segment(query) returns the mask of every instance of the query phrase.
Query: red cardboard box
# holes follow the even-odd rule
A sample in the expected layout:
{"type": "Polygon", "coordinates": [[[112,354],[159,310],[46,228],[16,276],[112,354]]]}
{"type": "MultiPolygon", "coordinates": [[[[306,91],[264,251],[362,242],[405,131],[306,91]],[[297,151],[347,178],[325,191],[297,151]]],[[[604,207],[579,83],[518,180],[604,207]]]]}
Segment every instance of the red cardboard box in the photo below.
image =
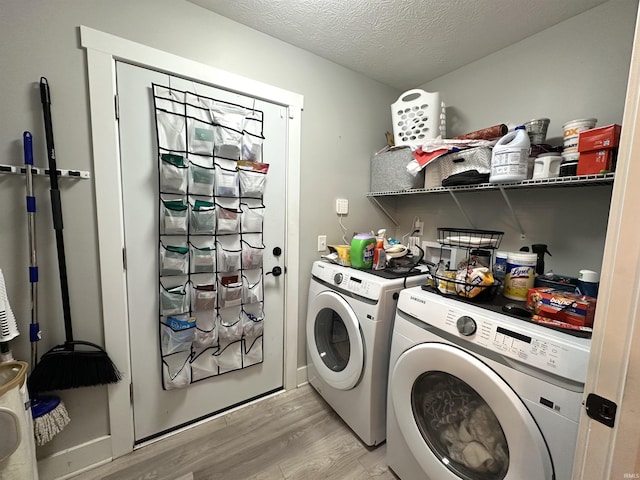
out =
{"type": "Polygon", "coordinates": [[[609,173],[615,170],[615,164],[617,149],[605,149],[601,150],[580,153],[577,169],[577,175],[584,175],[609,173]]]}
{"type": "Polygon", "coordinates": [[[615,165],[620,136],[621,126],[616,124],[606,126],[587,130],[579,133],[578,146],[578,150],[580,153],[577,170],[577,175],[583,175],[605,173],[610,172],[615,170],[615,165]]]}
{"type": "Polygon", "coordinates": [[[529,288],[527,298],[526,307],[535,314],[548,318],[579,326],[592,327],[596,305],[596,298],[576,294],[548,287],[529,288]]]}

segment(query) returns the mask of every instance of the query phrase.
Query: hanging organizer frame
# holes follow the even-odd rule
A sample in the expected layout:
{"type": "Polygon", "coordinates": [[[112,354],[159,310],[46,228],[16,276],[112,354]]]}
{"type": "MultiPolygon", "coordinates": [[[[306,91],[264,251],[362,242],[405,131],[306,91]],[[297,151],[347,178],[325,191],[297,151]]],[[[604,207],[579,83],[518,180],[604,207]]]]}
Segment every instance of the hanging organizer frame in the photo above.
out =
{"type": "Polygon", "coordinates": [[[262,254],[264,250],[263,235],[264,210],[263,195],[268,165],[261,163],[262,153],[264,115],[262,111],[157,84],[152,84],[155,114],[158,161],[159,223],[158,237],[159,279],[159,339],[163,390],[183,388],[195,382],[263,363],[264,296],[262,254]]]}

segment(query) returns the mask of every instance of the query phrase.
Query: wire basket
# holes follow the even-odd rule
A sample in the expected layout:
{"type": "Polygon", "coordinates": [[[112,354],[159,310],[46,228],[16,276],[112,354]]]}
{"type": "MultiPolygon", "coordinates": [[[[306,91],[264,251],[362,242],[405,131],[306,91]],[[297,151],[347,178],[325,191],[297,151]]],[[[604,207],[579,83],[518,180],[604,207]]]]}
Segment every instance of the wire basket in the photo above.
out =
{"type": "Polygon", "coordinates": [[[443,228],[437,229],[439,243],[444,246],[467,249],[479,248],[493,250],[499,248],[504,232],[488,230],[453,228],[443,228]]]}
{"type": "MultiPolygon", "coordinates": [[[[434,286],[438,292],[447,295],[454,295],[473,300],[488,300],[494,297],[500,289],[501,282],[493,278],[492,269],[492,255],[487,265],[470,263],[458,266],[458,270],[438,270],[433,274],[434,280],[434,286]],[[476,270],[479,267],[485,267],[490,271],[486,272],[476,270]]],[[[504,233],[499,231],[457,228],[437,228],[438,241],[441,245],[467,250],[467,257],[470,261],[473,257],[474,250],[488,250],[490,254],[494,249],[499,248],[504,233]]]]}

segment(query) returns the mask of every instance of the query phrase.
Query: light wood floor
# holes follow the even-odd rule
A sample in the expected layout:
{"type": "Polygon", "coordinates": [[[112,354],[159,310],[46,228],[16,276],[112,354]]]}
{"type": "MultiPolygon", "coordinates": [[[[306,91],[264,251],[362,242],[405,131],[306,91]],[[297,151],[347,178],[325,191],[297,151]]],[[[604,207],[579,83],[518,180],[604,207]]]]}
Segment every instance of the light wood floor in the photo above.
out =
{"type": "Polygon", "coordinates": [[[394,480],[398,478],[385,465],[386,444],[373,448],[365,446],[309,384],[299,388],[273,396],[139,449],[110,463],[73,477],[73,480],[210,480],[321,480],[394,480]]]}

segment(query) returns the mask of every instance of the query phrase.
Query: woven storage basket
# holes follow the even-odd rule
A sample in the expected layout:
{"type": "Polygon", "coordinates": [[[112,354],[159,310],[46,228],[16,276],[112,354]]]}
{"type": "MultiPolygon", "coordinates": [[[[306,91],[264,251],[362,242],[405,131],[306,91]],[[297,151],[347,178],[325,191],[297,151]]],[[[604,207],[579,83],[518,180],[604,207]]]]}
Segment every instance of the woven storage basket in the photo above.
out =
{"type": "Polygon", "coordinates": [[[394,142],[396,146],[420,146],[428,139],[433,139],[439,136],[445,139],[445,108],[439,92],[431,93],[418,89],[414,89],[403,93],[391,107],[394,136],[394,142]]]}
{"type": "Polygon", "coordinates": [[[382,153],[375,155],[371,158],[371,163],[370,192],[403,191],[413,189],[422,188],[424,184],[424,172],[420,171],[418,175],[414,176],[409,173],[406,168],[409,162],[414,160],[412,151],[408,148],[403,148],[382,153]]]}
{"type": "Polygon", "coordinates": [[[492,150],[488,147],[476,147],[456,152],[448,153],[431,161],[424,167],[425,175],[425,188],[432,188],[441,187],[443,180],[452,175],[476,169],[479,173],[490,174],[492,150]]]}

